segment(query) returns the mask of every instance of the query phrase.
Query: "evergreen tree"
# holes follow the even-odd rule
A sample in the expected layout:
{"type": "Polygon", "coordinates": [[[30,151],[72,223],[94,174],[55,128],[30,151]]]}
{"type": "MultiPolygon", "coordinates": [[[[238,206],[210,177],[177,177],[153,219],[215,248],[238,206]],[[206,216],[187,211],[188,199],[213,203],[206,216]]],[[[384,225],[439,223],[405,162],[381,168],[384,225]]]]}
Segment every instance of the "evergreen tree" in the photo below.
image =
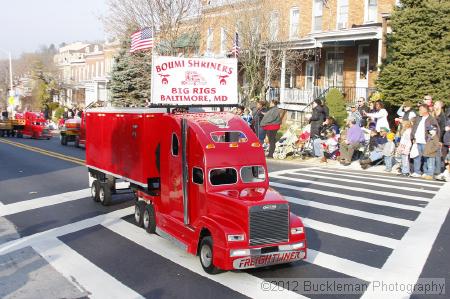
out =
{"type": "Polygon", "coordinates": [[[392,32],[387,38],[388,46],[387,58],[383,63],[377,83],[377,87],[383,95],[384,100],[394,105],[398,105],[407,100],[418,101],[428,94],[432,95],[434,100],[441,100],[449,103],[449,80],[450,76],[449,59],[450,37],[449,33],[450,21],[450,0],[401,0],[402,5],[394,10],[391,20],[392,32]]]}
{"type": "Polygon", "coordinates": [[[113,106],[122,107],[139,107],[146,106],[150,98],[151,94],[151,53],[147,51],[145,52],[142,51],[134,53],[129,53],[130,45],[130,41],[126,39],[122,44],[121,50],[115,60],[115,64],[112,71],[111,83],[110,85],[112,97],[112,102],[113,106]]]}
{"type": "Polygon", "coordinates": [[[333,88],[328,91],[325,97],[325,102],[329,109],[329,115],[335,118],[335,119],[339,126],[343,126],[348,115],[346,109],[346,102],[342,93],[337,89],[333,88]]]}

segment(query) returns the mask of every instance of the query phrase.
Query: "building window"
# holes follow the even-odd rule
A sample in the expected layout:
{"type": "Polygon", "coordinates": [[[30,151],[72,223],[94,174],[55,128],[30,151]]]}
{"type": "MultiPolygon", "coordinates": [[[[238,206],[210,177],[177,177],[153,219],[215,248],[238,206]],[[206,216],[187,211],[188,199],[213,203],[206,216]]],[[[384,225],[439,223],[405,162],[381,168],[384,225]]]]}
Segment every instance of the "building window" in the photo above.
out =
{"type": "Polygon", "coordinates": [[[298,38],[299,26],[299,9],[297,8],[292,8],[290,12],[290,26],[289,35],[290,39],[298,38]]]}
{"type": "Polygon", "coordinates": [[[311,61],[312,62],[306,62],[305,79],[305,88],[308,90],[312,90],[314,87],[315,66],[315,62],[311,61]]]}
{"type": "Polygon", "coordinates": [[[227,50],[227,34],[226,29],[222,27],[221,30],[221,37],[220,50],[221,54],[225,54],[227,50]]]}
{"type": "Polygon", "coordinates": [[[271,41],[275,41],[278,39],[279,23],[279,14],[277,11],[273,11],[272,13],[271,11],[269,22],[269,40],[271,41]]]}
{"type": "Polygon", "coordinates": [[[337,28],[338,29],[343,29],[347,28],[348,18],[348,0],[339,0],[338,9],[337,28]]]}
{"type": "Polygon", "coordinates": [[[377,21],[377,0],[365,0],[365,21],[366,23],[375,22],[377,21]]]}
{"type": "Polygon", "coordinates": [[[323,0],[314,0],[313,17],[313,31],[320,31],[322,30],[322,26],[323,6],[323,0]]]}
{"type": "Polygon", "coordinates": [[[209,54],[210,53],[213,51],[213,33],[214,33],[212,28],[208,28],[207,33],[207,41],[206,50],[209,54]]]}

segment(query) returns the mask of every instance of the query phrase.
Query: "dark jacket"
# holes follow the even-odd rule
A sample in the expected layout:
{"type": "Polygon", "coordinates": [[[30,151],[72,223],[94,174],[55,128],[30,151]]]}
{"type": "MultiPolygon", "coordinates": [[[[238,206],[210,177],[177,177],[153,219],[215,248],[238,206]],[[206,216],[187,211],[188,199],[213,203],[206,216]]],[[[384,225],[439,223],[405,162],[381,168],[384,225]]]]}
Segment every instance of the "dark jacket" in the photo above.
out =
{"type": "MultiPolygon", "coordinates": [[[[434,118],[430,115],[429,115],[425,122],[425,131],[426,131],[428,127],[433,126],[437,127],[437,136],[440,136],[440,128],[438,123],[435,118],[434,118]]],[[[411,134],[411,137],[412,141],[415,137],[415,134],[417,130],[419,124],[422,119],[421,115],[420,117],[416,117],[414,123],[411,134]]]]}
{"type": "Polygon", "coordinates": [[[259,109],[259,110],[255,108],[252,114],[253,117],[252,122],[252,126],[254,130],[257,130],[260,126],[260,124],[264,116],[264,113],[268,110],[265,108],[259,109]]]}
{"type": "Polygon", "coordinates": [[[277,106],[273,106],[275,107],[270,108],[265,114],[260,123],[260,126],[263,127],[269,125],[277,125],[281,124],[281,119],[278,107],[277,106]]]}
{"type": "Polygon", "coordinates": [[[312,137],[320,135],[321,127],[323,123],[325,118],[324,109],[322,106],[317,106],[312,110],[312,115],[310,119],[310,126],[311,124],[310,134],[312,137]]]}
{"type": "Polygon", "coordinates": [[[439,139],[442,143],[445,132],[446,118],[444,111],[443,110],[439,116],[436,116],[436,120],[439,126],[440,131],[439,138],[439,139]]]}

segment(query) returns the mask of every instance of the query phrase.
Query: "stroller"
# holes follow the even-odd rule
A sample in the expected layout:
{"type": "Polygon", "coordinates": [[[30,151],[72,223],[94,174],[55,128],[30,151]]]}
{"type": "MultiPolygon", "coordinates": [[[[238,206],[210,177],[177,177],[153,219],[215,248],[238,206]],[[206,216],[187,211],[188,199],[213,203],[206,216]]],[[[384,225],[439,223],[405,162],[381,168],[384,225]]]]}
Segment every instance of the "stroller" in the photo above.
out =
{"type": "Polygon", "coordinates": [[[297,149],[297,143],[299,139],[298,140],[297,134],[298,126],[294,125],[293,125],[289,127],[289,128],[283,135],[280,139],[276,144],[276,147],[273,155],[275,159],[279,159],[282,160],[286,158],[288,154],[291,154],[296,155],[297,149]]]}

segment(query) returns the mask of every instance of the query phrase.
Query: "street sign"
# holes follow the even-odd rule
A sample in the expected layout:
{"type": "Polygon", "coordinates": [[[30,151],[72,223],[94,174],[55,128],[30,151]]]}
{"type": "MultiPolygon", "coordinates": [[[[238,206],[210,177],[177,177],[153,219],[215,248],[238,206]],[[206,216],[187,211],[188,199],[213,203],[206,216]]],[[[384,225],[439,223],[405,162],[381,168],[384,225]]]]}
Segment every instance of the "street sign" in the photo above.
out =
{"type": "Polygon", "coordinates": [[[186,58],[162,56],[154,56],[152,64],[152,88],[151,103],[159,105],[202,105],[206,106],[213,105],[238,105],[237,77],[237,60],[234,58],[225,58],[221,59],[211,58],[186,58]]]}

